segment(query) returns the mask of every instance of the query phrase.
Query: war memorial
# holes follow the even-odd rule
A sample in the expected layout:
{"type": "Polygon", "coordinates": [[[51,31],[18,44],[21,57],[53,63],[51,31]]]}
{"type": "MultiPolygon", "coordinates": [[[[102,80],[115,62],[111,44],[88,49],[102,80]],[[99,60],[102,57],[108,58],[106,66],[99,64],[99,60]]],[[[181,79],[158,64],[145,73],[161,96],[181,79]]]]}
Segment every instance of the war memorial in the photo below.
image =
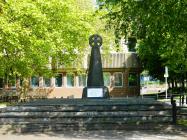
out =
{"type": "Polygon", "coordinates": [[[1,0],[0,3],[0,140],[41,140],[128,140],[186,140],[187,136],[187,37],[187,9],[186,11],[187,0],[174,1],[172,0],[163,1],[157,0],[148,1],[144,0],[1,0]]]}
{"type": "Polygon", "coordinates": [[[143,99],[140,97],[118,98],[110,98],[108,88],[104,86],[102,69],[101,57],[100,52],[100,47],[102,44],[102,40],[101,36],[97,35],[92,35],[89,39],[89,43],[91,47],[91,56],[88,74],[87,86],[84,89],[82,95],[82,99],[40,99],[18,104],[17,105],[0,109],[0,129],[6,133],[11,132],[58,132],[66,130],[80,130],[78,131],[87,130],[129,130],[140,129],[142,130],[157,129],[157,127],[152,128],[154,123],[156,127],[159,124],[171,124],[173,120],[172,115],[172,109],[171,105],[159,102],[153,99],[143,99]]]}
{"type": "Polygon", "coordinates": [[[102,37],[98,35],[91,35],[89,39],[89,44],[92,48],[91,53],[90,63],[88,73],[87,88],[86,86],[83,90],[83,93],[82,98],[109,98],[109,93],[108,88],[104,86],[103,74],[102,69],[101,57],[100,52],[100,48],[102,44],[102,37]]]}

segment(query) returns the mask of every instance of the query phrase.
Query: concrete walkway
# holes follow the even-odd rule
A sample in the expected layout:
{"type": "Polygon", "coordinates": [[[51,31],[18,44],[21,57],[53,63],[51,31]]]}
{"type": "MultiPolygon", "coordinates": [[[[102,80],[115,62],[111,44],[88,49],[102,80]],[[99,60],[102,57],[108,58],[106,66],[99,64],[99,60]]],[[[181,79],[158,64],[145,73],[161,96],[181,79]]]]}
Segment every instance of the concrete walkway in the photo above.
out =
{"type": "Polygon", "coordinates": [[[48,132],[42,133],[27,133],[23,134],[19,133],[5,133],[7,134],[0,133],[0,139],[3,140],[186,140],[187,138],[187,130],[178,130],[178,128],[170,128],[170,126],[167,127],[169,128],[162,130],[158,131],[150,130],[152,131],[143,130],[145,131],[139,130],[134,131],[116,130],[110,130],[90,131],[66,131],[55,133],[46,133],[48,132]]]}

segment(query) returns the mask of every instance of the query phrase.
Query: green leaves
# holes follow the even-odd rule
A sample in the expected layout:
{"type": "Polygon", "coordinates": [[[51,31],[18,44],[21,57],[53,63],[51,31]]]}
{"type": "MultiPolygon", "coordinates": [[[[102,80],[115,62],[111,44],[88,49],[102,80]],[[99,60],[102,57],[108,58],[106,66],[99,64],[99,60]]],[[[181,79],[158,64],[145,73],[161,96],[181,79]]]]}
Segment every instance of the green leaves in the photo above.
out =
{"type": "Polygon", "coordinates": [[[47,68],[49,63],[49,58],[54,58],[58,57],[58,61],[62,64],[66,64],[73,60],[76,60],[78,56],[78,53],[75,53],[75,50],[82,53],[85,51],[85,47],[87,43],[87,40],[92,30],[91,23],[92,22],[90,18],[93,13],[92,9],[87,12],[82,12],[81,7],[77,7],[76,1],[72,0],[39,0],[35,1],[31,0],[9,0],[5,2],[0,2],[0,67],[1,67],[0,72],[2,78],[5,74],[9,74],[13,71],[15,75],[23,76],[24,77],[28,77],[34,74],[37,75],[45,74],[47,68]]]}
{"type": "Polygon", "coordinates": [[[116,37],[120,39],[123,38],[127,39],[128,38],[134,36],[139,40],[138,53],[143,64],[144,68],[149,70],[151,74],[158,78],[163,77],[163,69],[165,65],[169,66],[170,73],[171,72],[177,73],[182,71],[177,68],[182,65],[184,71],[187,71],[187,44],[187,31],[187,7],[186,9],[187,1],[185,0],[168,0],[164,1],[158,0],[143,0],[139,1],[133,0],[112,0],[114,1],[105,0],[105,8],[109,10],[105,16],[109,25],[109,27],[114,28],[116,37]]]}

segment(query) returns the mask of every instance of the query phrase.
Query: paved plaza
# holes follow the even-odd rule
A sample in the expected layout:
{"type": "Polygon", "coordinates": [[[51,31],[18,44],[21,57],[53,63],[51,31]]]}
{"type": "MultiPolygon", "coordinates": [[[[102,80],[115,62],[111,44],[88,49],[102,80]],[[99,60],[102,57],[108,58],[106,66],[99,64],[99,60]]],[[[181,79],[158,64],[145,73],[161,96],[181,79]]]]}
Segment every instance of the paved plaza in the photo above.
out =
{"type": "Polygon", "coordinates": [[[181,127],[169,126],[165,127],[163,127],[163,130],[155,130],[157,131],[151,130],[136,130],[132,131],[120,130],[107,130],[87,131],[70,131],[56,132],[50,133],[52,132],[36,133],[9,133],[0,133],[0,139],[3,140],[186,140],[187,138],[187,128],[183,127],[181,130],[181,127]]]}
{"type": "Polygon", "coordinates": [[[182,132],[180,133],[165,133],[149,131],[91,131],[87,132],[83,132],[69,133],[70,132],[55,134],[44,134],[40,133],[34,134],[2,134],[0,135],[0,139],[5,140],[27,140],[25,139],[30,140],[186,140],[187,138],[187,133],[182,132]]]}

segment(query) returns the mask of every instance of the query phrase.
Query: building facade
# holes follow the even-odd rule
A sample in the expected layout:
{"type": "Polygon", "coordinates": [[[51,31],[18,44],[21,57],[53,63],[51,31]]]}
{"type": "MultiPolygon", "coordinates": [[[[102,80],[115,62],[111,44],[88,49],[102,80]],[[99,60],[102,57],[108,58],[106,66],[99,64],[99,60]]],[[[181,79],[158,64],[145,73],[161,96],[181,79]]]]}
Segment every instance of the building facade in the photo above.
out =
{"type": "MultiPolygon", "coordinates": [[[[138,58],[136,53],[129,52],[127,53],[112,53],[102,59],[103,75],[104,81],[104,85],[108,87],[109,91],[110,97],[119,97],[136,96],[140,95],[140,66],[138,58]]],[[[30,82],[31,89],[29,94],[32,95],[32,93],[35,94],[42,94],[46,96],[48,98],[81,98],[82,96],[83,89],[86,85],[87,81],[87,72],[89,65],[89,56],[87,60],[85,58],[83,67],[78,70],[75,66],[71,68],[64,68],[62,67],[58,69],[58,74],[54,77],[49,78],[41,77],[31,77],[30,82]]]]}
{"type": "MultiPolygon", "coordinates": [[[[81,98],[82,96],[83,88],[86,87],[87,81],[87,73],[89,66],[89,56],[85,58],[83,64],[81,68],[77,68],[75,63],[71,68],[59,67],[56,76],[52,77],[39,77],[35,76],[31,77],[28,83],[29,89],[26,96],[36,98],[40,97],[49,98],[81,98]]],[[[140,95],[140,72],[141,70],[139,60],[136,53],[132,52],[128,52],[126,53],[112,53],[107,56],[102,58],[103,75],[104,81],[104,85],[108,87],[110,97],[119,97],[136,96],[140,95]]],[[[18,79],[13,86],[12,83],[11,88],[4,87],[0,92],[5,92],[6,91],[20,95],[20,85],[22,85],[22,81],[18,79]]],[[[2,84],[2,80],[0,80],[1,82],[2,84]]]]}

